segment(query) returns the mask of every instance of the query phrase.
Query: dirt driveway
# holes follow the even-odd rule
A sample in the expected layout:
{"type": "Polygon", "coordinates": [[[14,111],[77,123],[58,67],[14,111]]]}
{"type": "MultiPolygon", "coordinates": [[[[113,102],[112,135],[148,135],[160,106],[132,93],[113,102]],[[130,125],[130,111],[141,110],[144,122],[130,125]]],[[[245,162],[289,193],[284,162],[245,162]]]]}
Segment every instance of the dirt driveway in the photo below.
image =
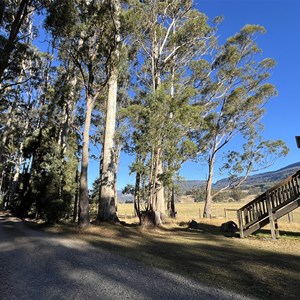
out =
{"type": "Polygon", "coordinates": [[[141,263],[108,252],[98,247],[97,248],[85,242],[33,230],[29,228],[20,220],[8,214],[0,213],[0,300],[22,299],[159,299],[246,299],[246,298],[229,292],[208,287],[192,281],[181,276],[157,269],[148,267],[141,263]]]}

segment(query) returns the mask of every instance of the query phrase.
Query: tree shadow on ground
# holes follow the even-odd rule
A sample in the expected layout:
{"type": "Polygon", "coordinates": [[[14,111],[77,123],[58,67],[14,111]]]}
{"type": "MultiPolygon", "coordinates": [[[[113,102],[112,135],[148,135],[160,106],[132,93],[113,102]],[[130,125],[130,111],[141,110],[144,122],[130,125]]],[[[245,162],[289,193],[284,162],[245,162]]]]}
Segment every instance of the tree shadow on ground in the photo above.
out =
{"type": "Polygon", "coordinates": [[[169,231],[171,233],[190,232],[194,232],[200,234],[207,234],[212,236],[216,236],[233,237],[239,237],[239,234],[236,232],[223,232],[221,231],[221,227],[216,225],[198,222],[197,224],[197,228],[190,228],[188,227],[188,223],[180,223],[183,224],[179,227],[171,228],[166,228],[162,227],[161,230],[165,231],[169,231]]]}
{"type": "Polygon", "coordinates": [[[2,299],[113,299],[122,299],[126,298],[137,299],[162,299],[162,295],[167,299],[209,299],[214,292],[214,300],[218,295],[218,291],[210,291],[205,287],[196,284],[192,286],[176,277],[170,274],[161,272],[157,269],[146,270],[145,265],[102,250],[99,246],[91,247],[69,242],[63,239],[49,237],[48,233],[42,233],[37,237],[28,235],[28,231],[24,234],[16,229],[10,220],[1,223],[2,229],[7,226],[16,232],[3,236],[1,247],[1,258],[0,273],[6,276],[1,278],[0,293],[2,299]],[[19,242],[11,241],[15,235],[19,242]]]}
{"type": "Polygon", "coordinates": [[[138,260],[159,268],[163,268],[173,272],[182,274],[191,278],[220,288],[224,288],[253,297],[268,299],[297,299],[300,281],[298,275],[300,271],[300,254],[285,254],[257,248],[243,244],[236,243],[238,234],[230,233],[222,233],[219,226],[203,223],[199,223],[197,230],[191,230],[186,226],[171,228],[150,229],[142,232],[139,227],[126,228],[126,235],[122,226],[116,226],[116,237],[127,237],[127,242],[119,244],[112,240],[99,239],[99,232],[94,232],[93,237],[90,241],[92,245],[101,247],[138,260]]]}
{"type": "MultiPolygon", "coordinates": [[[[144,242],[134,246],[134,248],[118,245],[114,249],[123,254],[148,263],[150,265],[167,269],[172,272],[179,273],[199,281],[222,288],[223,287],[253,297],[257,297],[261,299],[297,299],[299,290],[300,257],[296,255],[277,253],[251,247],[243,246],[234,243],[235,239],[223,237],[218,230],[219,236],[216,232],[215,226],[205,224],[202,231],[190,231],[186,228],[166,229],[162,229],[167,234],[175,236],[172,242],[164,236],[158,238],[149,234],[142,238],[144,242]],[[176,242],[176,235],[184,235],[187,243],[176,242]],[[215,230],[214,233],[208,232],[211,227],[215,230]]],[[[106,241],[101,246],[111,250],[112,244],[106,241]]],[[[100,245],[97,241],[91,241],[93,245],[100,245]]]]}
{"type": "MultiPolygon", "coordinates": [[[[75,231],[81,234],[81,238],[99,250],[104,249],[145,263],[149,265],[168,270],[172,272],[182,274],[195,280],[216,287],[223,288],[260,299],[298,299],[300,281],[299,277],[300,269],[300,254],[285,254],[257,248],[246,244],[237,243],[238,239],[228,237],[220,232],[220,227],[209,224],[199,224],[199,230],[190,230],[185,226],[174,228],[163,228],[143,231],[139,226],[121,226],[107,225],[91,230],[75,231]]],[[[72,237],[75,232],[71,230],[65,232],[65,237],[72,237]]],[[[90,268],[80,265],[83,271],[90,268]]],[[[120,264],[117,268],[124,268],[120,264]]],[[[128,281],[128,285],[133,284],[128,281]]]]}

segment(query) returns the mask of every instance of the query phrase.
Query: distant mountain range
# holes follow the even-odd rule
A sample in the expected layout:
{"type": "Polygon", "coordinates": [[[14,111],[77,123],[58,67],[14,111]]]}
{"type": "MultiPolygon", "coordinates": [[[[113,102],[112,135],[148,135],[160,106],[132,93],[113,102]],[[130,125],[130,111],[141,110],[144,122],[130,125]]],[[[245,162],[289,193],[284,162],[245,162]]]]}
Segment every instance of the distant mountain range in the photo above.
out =
{"type": "MultiPolygon", "coordinates": [[[[271,171],[253,175],[249,176],[242,185],[242,187],[249,186],[273,185],[283,180],[296,172],[300,169],[300,162],[296,162],[298,163],[291,164],[285,167],[275,171],[271,171]]],[[[205,185],[206,181],[204,180],[188,180],[181,183],[180,184],[183,190],[187,190],[191,189],[195,187],[200,187],[205,185]]],[[[228,177],[223,179],[219,180],[214,184],[212,188],[219,189],[227,185],[228,177]]]]}
{"type": "MultiPolygon", "coordinates": [[[[291,164],[285,167],[275,171],[266,172],[249,176],[241,186],[245,188],[251,186],[272,186],[288,177],[296,172],[300,169],[300,162],[296,162],[298,163],[291,164]]],[[[182,191],[186,191],[195,188],[204,186],[206,182],[205,180],[187,180],[179,183],[182,191]]],[[[132,201],[133,199],[132,195],[124,195],[118,190],[118,198],[119,202],[132,201]]],[[[218,189],[224,187],[228,181],[227,177],[216,182],[213,186],[213,188],[218,189]]]]}
{"type": "MultiPolygon", "coordinates": [[[[283,180],[296,172],[300,169],[300,162],[292,164],[291,164],[285,167],[275,171],[266,172],[249,176],[242,185],[243,186],[253,186],[270,185],[274,185],[279,182],[283,180]]],[[[227,177],[218,181],[214,184],[214,189],[219,189],[225,186],[228,181],[227,177]]]]}
{"type": "Polygon", "coordinates": [[[133,202],[133,195],[129,194],[122,194],[122,191],[118,190],[117,192],[118,202],[124,203],[129,202],[133,202]]]}

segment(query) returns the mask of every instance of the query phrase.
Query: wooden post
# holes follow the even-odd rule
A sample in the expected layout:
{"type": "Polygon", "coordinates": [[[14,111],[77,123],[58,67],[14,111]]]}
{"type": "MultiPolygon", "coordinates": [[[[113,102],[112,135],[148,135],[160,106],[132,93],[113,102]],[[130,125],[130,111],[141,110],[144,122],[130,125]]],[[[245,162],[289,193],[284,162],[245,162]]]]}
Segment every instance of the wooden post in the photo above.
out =
{"type": "Polygon", "coordinates": [[[291,223],[293,222],[293,212],[289,212],[291,213],[288,213],[287,217],[288,215],[288,222],[291,223]]]}
{"type": "Polygon", "coordinates": [[[269,196],[269,192],[267,190],[266,195],[266,199],[267,209],[269,217],[269,219],[271,230],[272,239],[276,240],[276,226],[274,221],[274,217],[272,211],[271,204],[270,200],[271,200],[269,196]]]}
{"type": "Polygon", "coordinates": [[[224,210],[225,219],[227,219],[227,212],[225,207],[224,210]]]}
{"type": "Polygon", "coordinates": [[[237,215],[239,223],[240,234],[240,238],[244,238],[243,225],[242,215],[242,211],[240,210],[238,210],[237,213],[237,215]]]}
{"type": "Polygon", "coordinates": [[[279,231],[278,222],[279,221],[275,220],[275,232],[276,238],[279,238],[280,234],[279,231]]]}

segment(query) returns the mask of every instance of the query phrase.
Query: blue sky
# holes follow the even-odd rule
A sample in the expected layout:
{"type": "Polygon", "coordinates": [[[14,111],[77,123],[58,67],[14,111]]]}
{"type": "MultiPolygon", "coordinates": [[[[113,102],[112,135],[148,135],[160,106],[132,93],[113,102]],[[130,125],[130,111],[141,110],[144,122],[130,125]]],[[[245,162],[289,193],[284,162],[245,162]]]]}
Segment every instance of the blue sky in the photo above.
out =
{"type": "MultiPolygon", "coordinates": [[[[296,147],[295,136],[300,134],[300,101],[299,97],[300,79],[300,58],[299,54],[300,42],[300,24],[299,20],[300,12],[300,0],[200,0],[194,2],[197,8],[208,16],[210,20],[219,15],[224,16],[224,20],[219,29],[218,34],[222,42],[237,32],[246,24],[257,24],[265,26],[267,33],[258,38],[257,43],[263,51],[262,57],[269,57],[275,59],[277,65],[273,72],[270,82],[275,85],[278,91],[278,96],[272,99],[266,107],[267,111],[263,119],[265,127],[262,138],[275,140],[280,139],[284,141],[290,149],[288,156],[278,160],[268,171],[275,170],[290,164],[300,161],[300,150],[296,147]]],[[[184,164],[180,173],[183,176],[187,179],[205,179],[207,174],[205,166],[198,164],[190,162],[184,164]]],[[[125,154],[121,155],[120,169],[118,179],[118,189],[120,189],[128,183],[134,183],[134,177],[129,177],[129,171],[128,166],[132,159],[125,154]]],[[[91,183],[99,173],[99,167],[98,162],[92,161],[89,170],[89,182],[91,183]]],[[[230,147],[239,147],[234,142],[230,147]]],[[[217,171],[215,180],[219,179],[217,171]]]]}

